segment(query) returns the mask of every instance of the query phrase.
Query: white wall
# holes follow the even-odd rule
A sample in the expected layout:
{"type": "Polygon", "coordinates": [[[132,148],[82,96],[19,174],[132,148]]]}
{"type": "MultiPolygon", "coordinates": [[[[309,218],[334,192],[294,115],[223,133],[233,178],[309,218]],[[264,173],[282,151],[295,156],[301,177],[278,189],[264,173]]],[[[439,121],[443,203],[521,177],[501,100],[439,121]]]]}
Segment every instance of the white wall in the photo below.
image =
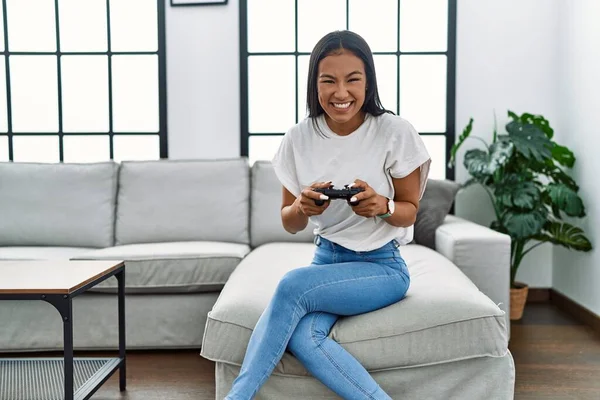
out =
{"type": "MultiPolygon", "coordinates": [[[[506,111],[542,113],[553,123],[559,116],[557,40],[559,36],[558,0],[459,0],[458,5],[456,119],[457,135],[461,132],[471,116],[475,119],[475,132],[489,139],[492,131],[494,109],[501,127],[506,119],[506,111]]],[[[238,26],[239,12],[238,1],[230,0],[226,6],[170,8],[167,1],[167,51],[169,152],[171,158],[233,157],[239,155],[239,33],[238,26]]],[[[517,278],[535,287],[552,287],[552,249],[548,246],[541,246],[526,256],[517,278]]],[[[456,214],[488,226],[493,217],[487,196],[480,191],[470,190],[458,196],[456,214]]],[[[459,158],[457,177],[459,181],[467,180],[467,174],[459,158]]]]}
{"type": "Polygon", "coordinates": [[[169,158],[177,159],[188,158],[226,158],[239,156],[240,140],[240,89],[239,48],[239,9],[237,0],[230,0],[226,6],[204,6],[170,7],[169,0],[165,0],[166,18],[167,87],[169,147],[169,158]]]}
{"type": "MultiPolygon", "coordinates": [[[[577,158],[572,175],[581,188],[580,193],[587,210],[587,216],[584,221],[576,218],[573,222],[584,229],[593,245],[597,248],[600,235],[600,187],[598,181],[600,139],[598,129],[600,125],[600,55],[598,48],[600,41],[600,26],[597,22],[600,18],[600,2],[596,0],[561,0],[560,11],[562,24],[560,45],[561,75],[560,95],[561,99],[561,129],[556,136],[556,140],[570,148],[575,154],[577,158]]],[[[555,248],[553,285],[556,290],[566,295],[600,316],[600,254],[596,248],[587,254],[555,248]]]]}

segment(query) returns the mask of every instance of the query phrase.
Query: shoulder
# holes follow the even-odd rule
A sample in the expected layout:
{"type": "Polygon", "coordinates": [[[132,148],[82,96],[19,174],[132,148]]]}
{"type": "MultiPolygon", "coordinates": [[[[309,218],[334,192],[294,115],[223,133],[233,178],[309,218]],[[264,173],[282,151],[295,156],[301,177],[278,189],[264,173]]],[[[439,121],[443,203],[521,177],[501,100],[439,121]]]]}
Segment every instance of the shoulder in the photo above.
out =
{"type": "Polygon", "coordinates": [[[408,136],[411,136],[417,133],[412,124],[407,120],[397,115],[385,113],[378,116],[373,117],[379,132],[391,138],[398,139],[402,139],[408,136]]]}
{"type": "Polygon", "coordinates": [[[289,128],[285,135],[290,137],[295,138],[304,134],[314,131],[314,124],[312,118],[306,117],[295,124],[289,128]]]}

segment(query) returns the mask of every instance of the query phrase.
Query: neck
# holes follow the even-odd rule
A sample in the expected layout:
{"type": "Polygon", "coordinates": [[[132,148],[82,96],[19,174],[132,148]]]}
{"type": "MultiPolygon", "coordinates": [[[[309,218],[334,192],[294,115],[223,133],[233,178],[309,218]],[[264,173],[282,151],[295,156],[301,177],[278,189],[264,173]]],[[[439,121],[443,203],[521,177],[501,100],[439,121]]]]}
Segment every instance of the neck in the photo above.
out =
{"type": "Polygon", "coordinates": [[[364,122],[365,116],[365,111],[360,111],[348,121],[341,123],[334,121],[329,115],[325,114],[325,120],[328,126],[332,131],[338,135],[342,136],[346,136],[350,134],[360,127],[360,125],[364,122]]]}

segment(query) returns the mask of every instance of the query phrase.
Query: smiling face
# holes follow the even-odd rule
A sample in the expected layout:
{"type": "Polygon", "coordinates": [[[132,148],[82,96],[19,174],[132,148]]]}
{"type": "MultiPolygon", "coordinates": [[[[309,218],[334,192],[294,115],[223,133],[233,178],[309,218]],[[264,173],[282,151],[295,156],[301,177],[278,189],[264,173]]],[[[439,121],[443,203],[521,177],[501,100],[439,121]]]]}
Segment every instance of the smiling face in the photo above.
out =
{"type": "Polygon", "coordinates": [[[344,50],[324,57],[319,63],[317,78],[318,100],[326,115],[326,120],[331,130],[340,135],[350,134],[360,126],[364,120],[365,113],[361,110],[365,100],[366,86],[366,76],[364,62],[351,52],[344,50]]]}

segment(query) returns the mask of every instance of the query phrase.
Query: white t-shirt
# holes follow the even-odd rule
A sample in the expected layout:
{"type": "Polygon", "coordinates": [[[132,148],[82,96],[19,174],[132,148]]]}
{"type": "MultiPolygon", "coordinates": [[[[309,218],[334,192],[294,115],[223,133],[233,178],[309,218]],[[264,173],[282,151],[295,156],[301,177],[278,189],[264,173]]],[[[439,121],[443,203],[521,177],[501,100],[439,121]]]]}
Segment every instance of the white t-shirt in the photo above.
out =
{"type": "MultiPolygon", "coordinates": [[[[285,134],[278,150],[272,161],[277,177],[286,189],[295,196],[299,196],[302,190],[314,183],[331,181],[335,188],[342,188],[358,179],[365,181],[379,194],[389,198],[394,198],[394,190],[391,178],[403,178],[420,167],[420,200],[426,186],[431,160],[422,139],[411,124],[399,116],[386,113],[379,116],[368,114],[359,128],[347,136],[339,136],[329,128],[323,114],[314,121],[308,117],[294,126],[285,134]],[[321,132],[315,130],[314,122],[318,124],[321,132]]],[[[366,218],[355,214],[344,199],[334,199],[321,215],[309,217],[309,221],[317,226],[313,233],[354,251],[368,251],[376,249],[396,238],[401,244],[409,243],[413,237],[413,226],[406,228],[394,227],[380,218],[366,218]]]]}

